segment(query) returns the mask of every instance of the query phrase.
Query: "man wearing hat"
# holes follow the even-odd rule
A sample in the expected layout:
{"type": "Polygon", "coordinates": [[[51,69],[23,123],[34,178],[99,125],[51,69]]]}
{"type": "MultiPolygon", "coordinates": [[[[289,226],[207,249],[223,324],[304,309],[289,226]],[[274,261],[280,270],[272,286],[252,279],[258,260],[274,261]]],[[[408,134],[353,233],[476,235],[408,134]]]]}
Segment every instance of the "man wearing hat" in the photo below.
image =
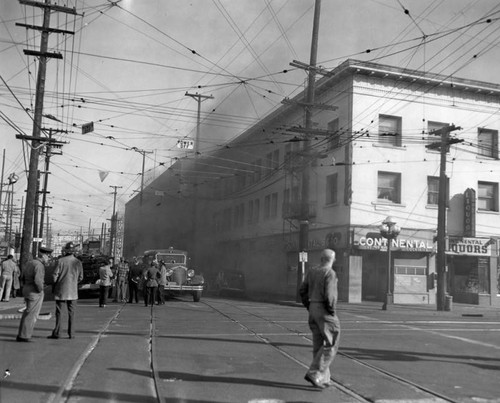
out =
{"type": "Polygon", "coordinates": [[[74,256],[75,246],[72,242],[68,242],[63,249],[64,256],[58,260],[58,264],[53,274],[54,285],[53,286],[55,302],[56,302],[56,323],[51,335],[47,338],[58,339],[61,326],[61,316],[63,303],[66,303],[68,314],[68,328],[67,330],[69,338],[73,338],[73,321],[75,305],[78,298],[78,284],[83,278],[83,269],[81,261],[74,256]]]}
{"type": "Polygon", "coordinates": [[[52,249],[41,246],[39,250],[40,257],[33,259],[27,263],[21,274],[21,282],[23,285],[23,296],[25,300],[26,307],[22,315],[16,340],[19,342],[27,342],[31,341],[33,330],[43,303],[44,297],[44,286],[45,266],[49,261],[52,249]]]}

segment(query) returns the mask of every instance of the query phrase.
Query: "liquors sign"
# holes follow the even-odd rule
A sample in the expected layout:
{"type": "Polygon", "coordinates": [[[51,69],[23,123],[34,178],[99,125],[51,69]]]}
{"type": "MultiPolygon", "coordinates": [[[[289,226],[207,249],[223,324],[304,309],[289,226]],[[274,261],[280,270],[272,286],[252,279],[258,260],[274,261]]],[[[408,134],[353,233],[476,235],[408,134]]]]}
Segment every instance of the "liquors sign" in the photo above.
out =
{"type": "Polygon", "coordinates": [[[492,240],[488,238],[456,237],[450,236],[447,243],[446,254],[455,255],[483,256],[491,256],[491,248],[492,240]]]}

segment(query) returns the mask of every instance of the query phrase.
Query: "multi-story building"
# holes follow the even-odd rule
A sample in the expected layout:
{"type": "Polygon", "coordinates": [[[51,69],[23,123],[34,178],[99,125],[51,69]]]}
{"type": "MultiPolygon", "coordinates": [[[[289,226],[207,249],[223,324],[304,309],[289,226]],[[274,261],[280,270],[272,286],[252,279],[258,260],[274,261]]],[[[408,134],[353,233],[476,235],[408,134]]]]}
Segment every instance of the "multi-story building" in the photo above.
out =
{"type": "Polygon", "coordinates": [[[436,242],[441,160],[440,139],[432,131],[453,124],[462,129],[450,132],[446,155],[446,288],[456,301],[500,306],[500,276],[498,266],[498,238],[500,234],[498,136],[500,125],[500,85],[352,60],[347,60],[315,84],[314,129],[304,129],[304,94],[299,94],[217,152],[191,159],[180,160],[145,189],[141,200],[138,195],[126,205],[124,251],[127,256],[139,254],[148,248],[173,246],[193,250],[195,264],[210,277],[222,270],[238,270],[244,274],[248,293],[295,297],[299,266],[299,220],[308,220],[308,265],[318,261],[319,252],[326,247],[336,250],[340,298],[346,301],[383,300],[387,289],[389,268],[395,303],[435,303],[436,242]],[[400,228],[399,236],[392,241],[389,266],[386,239],[381,236],[380,225],[390,215],[400,228]],[[306,192],[301,189],[304,179],[310,184],[306,192]]]}

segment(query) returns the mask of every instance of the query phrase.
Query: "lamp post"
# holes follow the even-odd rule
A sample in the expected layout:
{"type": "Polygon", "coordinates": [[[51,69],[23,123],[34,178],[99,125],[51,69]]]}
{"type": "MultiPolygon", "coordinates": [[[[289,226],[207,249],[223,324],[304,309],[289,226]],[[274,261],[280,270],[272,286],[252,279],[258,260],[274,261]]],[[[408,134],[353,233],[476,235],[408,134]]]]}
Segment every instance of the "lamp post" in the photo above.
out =
{"type": "Polygon", "coordinates": [[[391,248],[392,240],[397,238],[401,230],[391,216],[388,216],[383,222],[380,228],[380,233],[383,237],[387,239],[388,262],[387,273],[387,290],[384,303],[382,309],[387,311],[388,305],[392,305],[394,302],[391,284],[392,280],[391,271],[391,248]]]}

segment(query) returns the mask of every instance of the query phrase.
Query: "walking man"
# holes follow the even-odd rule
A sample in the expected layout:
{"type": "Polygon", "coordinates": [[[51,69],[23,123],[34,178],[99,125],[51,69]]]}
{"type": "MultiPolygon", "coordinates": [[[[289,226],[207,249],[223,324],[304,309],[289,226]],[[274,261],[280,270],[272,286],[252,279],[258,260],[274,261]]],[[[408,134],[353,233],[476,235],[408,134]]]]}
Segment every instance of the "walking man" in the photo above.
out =
{"type": "Polygon", "coordinates": [[[26,307],[22,315],[16,340],[19,342],[30,342],[36,322],[42,306],[44,298],[44,286],[45,266],[49,261],[52,249],[41,246],[39,250],[40,257],[34,259],[28,262],[22,272],[21,279],[23,286],[22,290],[26,307]]]}
{"type": "Polygon", "coordinates": [[[17,264],[14,262],[13,255],[9,254],[5,260],[1,264],[0,287],[0,299],[5,302],[8,302],[11,294],[12,283],[13,281],[13,276],[17,268],[17,264]]]}
{"type": "Polygon", "coordinates": [[[65,246],[63,250],[64,257],[60,258],[57,266],[53,274],[54,285],[53,286],[56,305],[56,323],[51,335],[47,338],[55,339],[59,338],[61,323],[61,316],[63,304],[66,303],[68,314],[68,327],[67,331],[70,339],[73,338],[73,326],[74,312],[78,298],[78,284],[83,278],[83,269],[81,261],[74,256],[75,246],[72,242],[68,242],[65,246]]]}
{"type": "Polygon", "coordinates": [[[335,252],[330,249],[324,249],[320,257],[320,265],[309,269],[299,290],[302,302],[309,312],[308,322],[312,333],[313,343],[313,360],[304,378],[316,388],[323,389],[331,385],[330,376],[330,366],[334,359],[338,350],[340,335],[340,323],[336,313],[336,304],[338,295],[336,274],[332,267],[335,260],[335,252]]]}

